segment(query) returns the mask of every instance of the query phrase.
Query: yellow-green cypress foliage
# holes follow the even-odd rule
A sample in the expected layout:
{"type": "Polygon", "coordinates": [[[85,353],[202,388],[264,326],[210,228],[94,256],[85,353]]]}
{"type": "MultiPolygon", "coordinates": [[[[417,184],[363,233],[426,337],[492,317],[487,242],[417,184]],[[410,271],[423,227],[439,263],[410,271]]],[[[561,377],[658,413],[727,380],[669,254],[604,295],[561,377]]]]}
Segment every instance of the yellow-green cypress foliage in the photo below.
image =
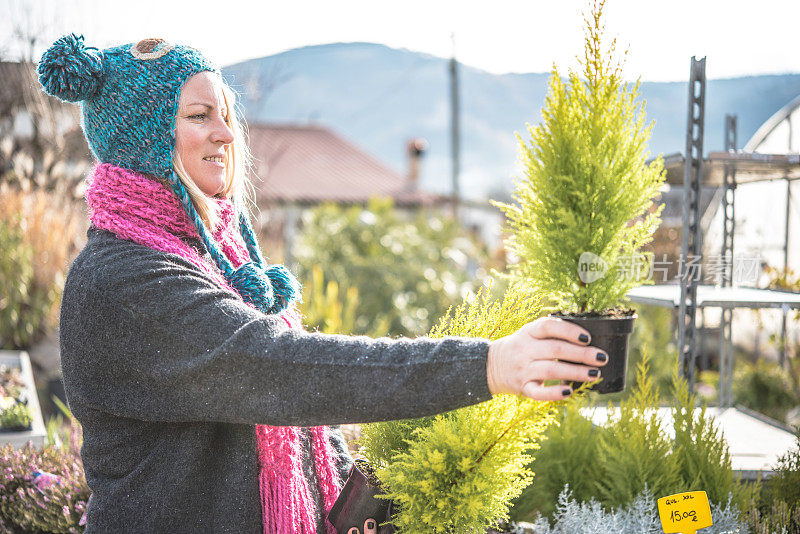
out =
{"type": "Polygon", "coordinates": [[[585,22],[585,50],[582,73],[571,71],[565,84],[554,65],[541,123],[535,127],[528,126],[531,139],[527,143],[517,133],[524,176],[517,181],[513,204],[494,203],[507,214],[509,236],[506,247],[521,259],[512,269],[512,276],[524,280],[545,295],[554,299],[559,309],[566,312],[604,311],[624,302],[627,291],[646,282],[653,255],[639,251],[649,242],[660,221],[661,207],[655,209],[652,200],[665,180],[661,157],[648,166],[647,144],[653,125],[645,125],[644,102],[639,102],[639,81],[632,85],[622,81],[622,64],[615,57],[615,40],[605,50],[603,41],[602,2],[595,0],[591,15],[585,22]],[[595,263],[608,269],[600,279],[587,282],[579,276],[579,261],[585,252],[603,259],[595,263]]]}
{"type": "Polygon", "coordinates": [[[749,485],[738,480],[732,469],[731,459],[728,446],[718,427],[706,412],[707,407],[704,402],[699,412],[695,414],[696,394],[689,394],[688,383],[679,372],[679,365],[677,361],[673,369],[673,393],[675,400],[672,411],[673,416],[674,440],[673,452],[677,461],[682,482],[681,491],[706,491],[711,502],[718,503],[726,502],[730,493],[733,503],[742,511],[747,510],[760,492],[760,483],[749,485]]]}
{"type": "Polygon", "coordinates": [[[739,481],[732,471],[729,449],[721,433],[704,406],[695,413],[696,394],[689,394],[687,382],[679,373],[678,362],[673,366],[671,390],[675,400],[672,407],[674,437],[666,435],[666,426],[657,417],[656,410],[659,405],[659,390],[650,371],[650,359],[646,347],[636,370],[636,379],[631,390],[631,396],[622,401],[618,418],[608,420],[604,426],[596,426],[579,411],[585,407],[590,409],[594,406],[587,397],[567,404],[559,416],[559,424],[549,427],[531,468],[538,473],[533,484],[524,490],[511,513],[515,520],[534,520],[538,511],[547,517],[555,513],[559,494],[567,483],[577,502],[588,502],[593,499],[609,509],[627,506],[647,487],[656,498],[679,492],[702,490],[707,492],[710,502],[722,507],[729,501],[740,511],[748,510],[760,491],[759,485],[748,485],[739,481]]]}
{"type": "MultiPolygon", "coordinates": [[[[598,461],[602,472],[596,483],[599,500],[607,507],[620,507],[629,503],[647,487],[655,496],[660,497],[681,491],[680,464],[676,455],[672,454],[672,441],[665,432],[656,410],[659,403],[658,389],[647,373],[648,356],[646,350],[637,368],[636,385],[630,397],[621,401],[618,419],[608,421],[604,432],[600,434],[598,446],[598,461]]],[[[613,405],[609,402],[609,411],[613,405]]]]}
{"type": "Polygon", "coordinates": [[[604,429],[593,424],[591,420],[581,414],[581,409],[591,406],[588,397],[581,396],[570,403],[566,403],[558,415],[558,424],[551,425],[548,429],[531,467],[536,474],[534,482],[524,490],[514,503],[510,513],[512,520],[521,521],[533,521],[539,513],[551,517],[557,509],[558,497],[567,483],[573,498],[579,502],[587,502],[597,494],[596,483],[602,473],[597,457],[599,435],[604,429]]]}
{"type": "MultiPolygon", "coordinates": [[[[508,517],[509,503],[532,481],[533,473],[528,466],[546,428],[555,421],[555,415],[560,406],[569,401],[541,402],[510,395],[496,395],[490,401],[420,420],[368,424],[362,427],[362,449],[388,491],[387,495],[400,505],[400,511],[392,521],[404,533],[461,533],[484,532],[488,526],[508,517]]],[[[461,336],[494,339],[510,334],[539,315],[541,307],[539,300],[517,285],[512,285],[501,299],[490,299],[489,288],[482,288],[474,300],[449,311],[430,332],[430,337],[461,336]]]]}

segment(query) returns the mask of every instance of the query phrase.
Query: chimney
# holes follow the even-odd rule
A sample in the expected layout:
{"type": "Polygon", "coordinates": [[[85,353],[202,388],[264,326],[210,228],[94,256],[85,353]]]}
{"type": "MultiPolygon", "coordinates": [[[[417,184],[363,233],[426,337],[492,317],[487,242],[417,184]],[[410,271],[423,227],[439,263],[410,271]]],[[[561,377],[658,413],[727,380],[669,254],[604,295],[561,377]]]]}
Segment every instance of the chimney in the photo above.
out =
{"type": "Polygon", "coordinates": [[[419,168],[421,156],[424,154],[428,147],[428,142],[423,138],[413,138],[407,142],[408,172],[408,177],[407,188],[412,191],[417,190],[419,178],[419,168]]]}

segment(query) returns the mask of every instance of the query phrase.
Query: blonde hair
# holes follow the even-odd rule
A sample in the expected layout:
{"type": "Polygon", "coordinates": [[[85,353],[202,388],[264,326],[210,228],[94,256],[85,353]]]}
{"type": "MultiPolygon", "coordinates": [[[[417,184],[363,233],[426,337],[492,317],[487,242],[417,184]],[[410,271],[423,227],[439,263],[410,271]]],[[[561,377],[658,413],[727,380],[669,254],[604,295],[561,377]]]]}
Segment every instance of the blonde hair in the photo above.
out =
{"type": "MultiPolygon", "coordinates": [[[[232,131],[233,140],[226,152],[225,166],[226,176],[224,189],[214,197],[230,199],[237,215],[243,213],[248,217],[259,211],[255,201],[255,189],[249,178],[252,163],[252,159],[247,140],[246,123],[234,90],[221,80],[222,92],[227,112],[225,122],[232,131]]],[[[173,169],[186,190],[201,220],[210,232],[219,222],[218,207],[196,184],[186,171],[176,151],[173,160],[173,169]]]]}

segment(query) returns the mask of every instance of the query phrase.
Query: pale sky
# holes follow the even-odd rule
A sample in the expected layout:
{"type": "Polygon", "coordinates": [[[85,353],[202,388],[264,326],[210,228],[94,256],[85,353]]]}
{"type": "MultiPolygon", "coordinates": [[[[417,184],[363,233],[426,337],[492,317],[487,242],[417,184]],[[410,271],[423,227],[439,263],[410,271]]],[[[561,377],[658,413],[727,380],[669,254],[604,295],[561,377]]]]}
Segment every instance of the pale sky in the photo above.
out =
{"type": "MultiPolygon", "coordinates": [[[[151,37],[163,37],[172,42],[192,45],[222,65],[273,54],[297,47],[335,42],[368,41],[449,58],[453,50],[451,33],[455,34],[455,51],[460,62],[494,73],[549,71],[554,61],[562,72],[576,65],[575,57],[583,51],[581,10],[587,10],[587,0],[403,0],[215,0],[0,0],[0,45],[8,40],[11,22],[23,16],[21,10],[32,10],[34,19],[45,19],[49,43],[63,33],[83,33],[87,44],[101,48],[151,37]]],[[[771,73],[800,73],[800,0],[674,0],[659,2],[648,0],[606,0],[607,34],[618,39],[618,49],[630,49],[625,69],[626,78],[659,81],[686,81],[691,56],[707,56],[707,77],[718,78],[771,73]]]]}

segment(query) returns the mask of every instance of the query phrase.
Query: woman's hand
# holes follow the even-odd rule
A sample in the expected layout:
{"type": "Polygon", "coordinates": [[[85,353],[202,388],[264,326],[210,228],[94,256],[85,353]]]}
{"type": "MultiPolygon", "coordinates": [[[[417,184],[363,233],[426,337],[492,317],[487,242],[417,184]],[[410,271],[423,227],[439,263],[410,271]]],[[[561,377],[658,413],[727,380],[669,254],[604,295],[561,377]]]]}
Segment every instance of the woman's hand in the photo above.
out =
{"type": "Polygon", "coordinates": [[[598,367],[607,364],[608,357],[603,351],[587,345],[590,341],[589,332],[573,323],[558,318],[544,317],[525,325],[514,333],[491,343],[487,361],[487,380],[491,394],[521,394],[536,400],[546,401],[563,399],[572,393],[572,389],[564,385],[569,381],[583,382],[596,380],[600,375],[598,367]],[[561,380],[563,385],[543,386],[543,380],[561,380]]]}
{"type": "Polygon", "coordinates": [[[378,534],[378,522],[372,519],[368,519],[365,521],[363,533],[356,527],[353,527],[348,530],[347,534],[378,534]]]}

